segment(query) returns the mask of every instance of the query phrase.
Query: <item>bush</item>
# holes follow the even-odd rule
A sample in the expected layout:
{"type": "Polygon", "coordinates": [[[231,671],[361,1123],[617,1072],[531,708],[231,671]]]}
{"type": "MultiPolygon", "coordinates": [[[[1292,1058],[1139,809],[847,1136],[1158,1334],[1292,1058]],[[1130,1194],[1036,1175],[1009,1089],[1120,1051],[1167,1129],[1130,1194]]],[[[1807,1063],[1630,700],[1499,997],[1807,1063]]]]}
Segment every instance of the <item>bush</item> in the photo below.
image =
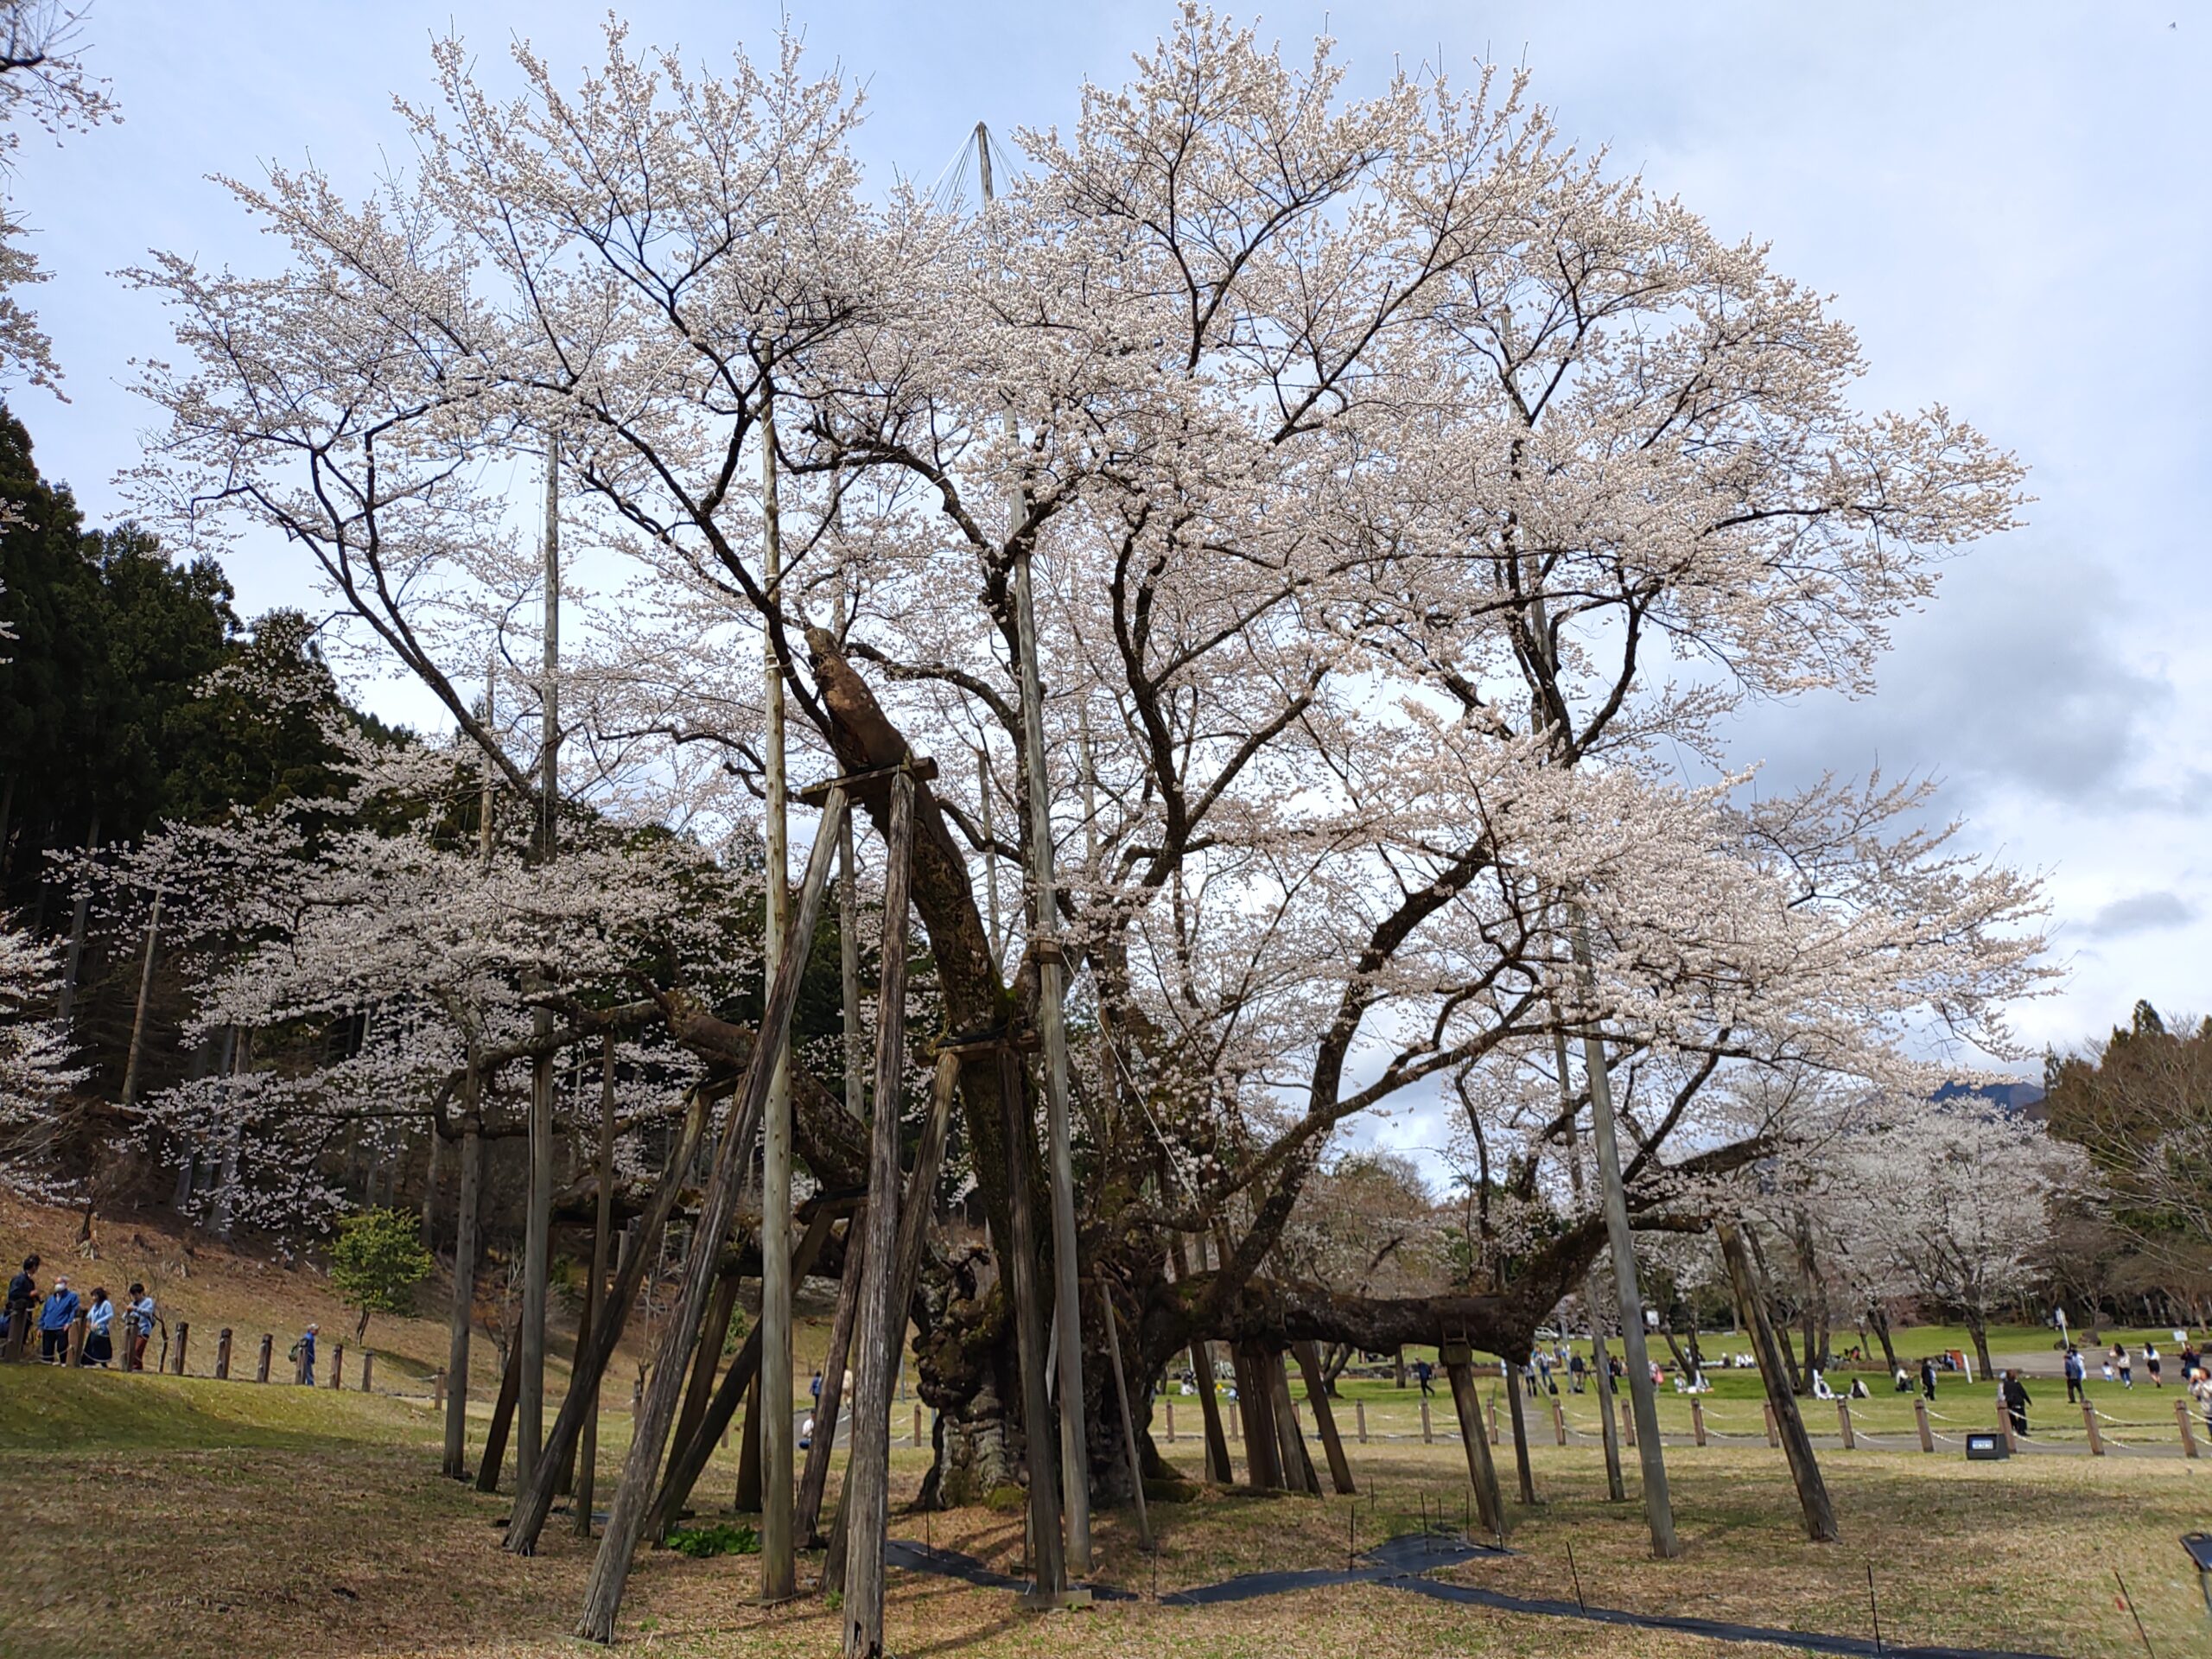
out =
{"type": "Polygon", "coordinates": [[[727,1554],[758,1554],[761,1547],[755,1529],[752,1526],[728,1522],[715,1522],[702,1526],[671,1529],[664,1541],[667,1548],[696,1560],[727,1554]]]}

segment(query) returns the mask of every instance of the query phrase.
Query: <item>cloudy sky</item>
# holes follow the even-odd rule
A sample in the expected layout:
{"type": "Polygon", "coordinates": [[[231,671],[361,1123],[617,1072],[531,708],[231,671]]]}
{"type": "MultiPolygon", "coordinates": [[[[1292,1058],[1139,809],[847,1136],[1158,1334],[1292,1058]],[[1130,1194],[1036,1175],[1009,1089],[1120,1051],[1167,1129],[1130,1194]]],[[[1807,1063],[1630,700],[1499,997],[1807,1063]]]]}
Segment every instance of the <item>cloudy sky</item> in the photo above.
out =
{"type": "MultiPolygon", "coordinates": [[[[2029,463],[2031,525],[1961,560],[1932,610],[1900,628],[1878,696],[1763,709],[1739,736],[1778,784],[1836,772],[1935,774],[1967,844],[2045,874],[2068,981],[2059,995],[2019,1013],[2024,1039],[2066,1046],[2102,1031],[2145,995],[2168,1009],[2212,1011],[2212,585],[2202,574],[2208,499],[2208,254],[2212,254],[2212,14],[2177,3],[1811,7],[1367,0],[1358,7],[1277,6],[1259,21],[1297,57],[1316,32],[1334,31],[1361,86],[1405,64],[1526,63],[1567,134],[1703,213],[1725,234],[1770,238],[1779,269],[1827,293],[1864,338],[1870,406],[1948,403],[2029,463]]],[[[208,176],[310,156],[354,186],[406,158],[391,94],[425,95],[432,35],[457,30],[494,67],[519,34],[566,67],[591,60],[601,5],[97,0],[84,35],[126,118],[58,149],[29,137],[11,194],[54,281],[35,296],[67,374],[68,404],[16,389],[47,474],[67,480],[95,517],[110,512],[148,414],[125,390],[130,361],[168,349],[160,310],[110,278],[152,247],[252,264],[257,239],[208,176]]],[[[867,80],[872,115],[862,148],[877,173],[936,177],[979,118],[1000,130],[1068,120],[1084,77],[1112,82],[1169,19],[1166,4],[938,4],[822,3],[792,10],[813,50],[867,80]]],[[[635,38],[713,60],[739,39],[764,56],[779,14],[773,5],[641,0],[624,7],[635,38]]],[[[279,550],[244,550],[232,563],[245,611],[310,598],[279,550]]]]}

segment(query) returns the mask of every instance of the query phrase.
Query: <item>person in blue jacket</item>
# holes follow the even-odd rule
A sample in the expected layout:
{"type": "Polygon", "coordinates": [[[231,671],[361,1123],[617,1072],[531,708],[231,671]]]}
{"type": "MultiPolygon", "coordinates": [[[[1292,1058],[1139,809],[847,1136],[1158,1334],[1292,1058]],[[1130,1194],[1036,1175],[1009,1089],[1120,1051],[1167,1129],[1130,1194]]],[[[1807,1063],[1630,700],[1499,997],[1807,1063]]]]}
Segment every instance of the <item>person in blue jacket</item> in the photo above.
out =
{"type": "Polygon", "coordinates": [[[41,1336],[41,1359],[50,1363],[67,1363],[69,1330],[81,1306],[78,1295],[68,1288],[67,1278],[57,1277],[41,1307],[39,1325],[41,1336]]]}

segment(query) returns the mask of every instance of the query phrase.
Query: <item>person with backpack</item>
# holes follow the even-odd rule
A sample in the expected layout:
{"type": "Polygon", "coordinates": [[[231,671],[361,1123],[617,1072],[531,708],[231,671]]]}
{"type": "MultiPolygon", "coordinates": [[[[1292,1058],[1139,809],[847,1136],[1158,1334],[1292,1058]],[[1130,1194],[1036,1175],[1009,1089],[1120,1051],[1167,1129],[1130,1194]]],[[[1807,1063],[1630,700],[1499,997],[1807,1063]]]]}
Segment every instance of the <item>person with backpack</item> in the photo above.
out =
{"type": "Polygon", "coordinates": [[[79,1297],[68,1287],[66,1277],[57,1277],[40,1313],[41,1359],[47,1363],[66,1364],[70,1329],[80,1309],[79,1297]]]}
{"type": "Polygon", "coordinates": [[[316,1341],[319,1326],[311,1321],[291,1348],[289,1357],[297,1367],[297,1380],[302,1386],[314,1387],[316,1341]]]}
{"type": "Polygon", "coordinates": [[[2031,1401],[2018,1370],[2007,1370],[1999,1391],[2015,1436],[2024,1438],[2029,1436],[2027,1411],[2031,1401]]]}
{"type": "Polygon", "coordinates": [[[2082,1402],[2086,1398],[2086,1365],[2077,1348],[2070,1344],[2067,1348],[2063,1362],[2063,1370],[2069,1404],[2082,1402]]]}

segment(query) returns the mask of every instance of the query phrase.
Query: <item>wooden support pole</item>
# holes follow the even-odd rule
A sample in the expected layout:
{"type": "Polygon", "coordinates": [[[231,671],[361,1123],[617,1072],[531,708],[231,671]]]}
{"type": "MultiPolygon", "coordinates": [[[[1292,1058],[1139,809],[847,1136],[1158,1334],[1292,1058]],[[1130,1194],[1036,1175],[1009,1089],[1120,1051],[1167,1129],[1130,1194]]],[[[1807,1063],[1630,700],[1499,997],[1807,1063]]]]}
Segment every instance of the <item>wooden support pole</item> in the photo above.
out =
{"type": "Polygon", "coordinates": [[[1568,1445],[1567,1426],[1562,1403],[1555,1399],[1551,1402],[1556,1442],[1560,1447],[1568,1445]]]}
{"type": "Polygon", "coordinates": [[[673,1316],[663,1332],[658,1356],[639,1414],[638,1424],[594,1567],[575,1633],[588,1640],[609,1643],[632,1559],[646,1521],[683,1378],[683,1361],[697,1340],[722,1241],[728,1230],[772,1081],[787,1047],[791,1022],[836,847],[836,830],[845,807],[843,790],[833,787],[825,802],[791,933],[791,943],[772,978],[744,1083],[730,1116],[731,1130],[718,1147],[673,1316]]]}
{"type": "Polygon", "coordinates": [[[1471,1480],[1484,1532],[1502,1538],[1505,1527],[1503,1507],[1490,1447],[1481,1419],[1481,1408],[1465,1344],[1446,1344],[1443,1347],[1444,1367],[1449,1381],[1471,1480]]]}
{"type": "Polygon", "coordinates": [[[433,1412],[442,1411],[445,1403],[447,1383],[446,1373],[442,1368],[433,1375],[433,1412]]]}
{"type": "Polygon", "coordinates": [[[1173,1401],[1170,1399],[1163,1402],[1166,1441],[1172,1446],[1176,1441],[1173,1401]]]}
{"type": "Polygon", "coordinates": [[[1514,1449],[1520,1503],[1525,1506],[1535,1506],[1536,1500],[1529,1450],[1522,1390],[1510,1381],[1508,1389],[1509,1415],[1514,1449]]]}
{"type": "Polygon", "coordinates": [[[1427,1396],[1423,1396],[1420,1402],[1420,1414],[1421,1439],[1424,1444],[1430,1444],[1434,1441],[1429,1402],[1427,1396]]]}
{"type": "Polygon", "coordinates": [[[519,1344],[510,1344],[475,1481],[476,1490],[488,1494],[498,1491],[518,1396],[521,1372],[519,1344]]]}
{"type": "Polygon", "coordinates": [[[334,1344],[330,1377],[327,1386],[334,1391],[342,1391],[342,1382],[346,1350],[343,1343],[334,1344]]]}
{"type": "MultiPolygon", "coordinates": [[[[1203,1338],[1194,1338],[1188,1351],[1199,1402],[1205,1450],[1205,1477],[1208,1482],[1225,1487],[1234,1483],[1226,1434],[1216,1386],[1211,1345],[1203,1338]]],[[[1178,1281],[1187,1276],[1187,1262],[1180,1235],[1171,1240],[1171,1258],[1178,1281]]],[[[1205,1236],[1199,1234],[1194,1241],[1201,1268],[1205,1266],[1205,1236]]]]}
{"type": "Polygon", "coordinates": [[[1156,1546],[1150,1526],[1142,1471],[1127,1380],[1122,1360],[1118,1333],[1118,1319],[1109,1288],[1102,1277],[1099,1286],[1103,1319],[1108,1340],[1109,1363],[1115,1382],[1122,1439],[1142,1548],[1150,1554],[1156,1546]]]}
{"type": "Polygon", "coordinates": [[[265,1332],[260,1340],[255,1382],[266,1384],[270,1380],[273,1355],[273,1334],[265,1332]]]}
{"type": "Polygon", "coordinates": [[[1925,1398],[1916,1396],[1914,1402],[1918,1437],[1921,1448],[1924,1453],[1933,1453],[1935,1446],[1927,1404],[1925,1398]]]}
{"type": "MultiPolygon", "coordinates": [[[[578,1338],[570,1383],[571,1391],[582,1393],[582,1421],[576,1437],[572,1491],[572,1529],[580,1538],[591,1538],[595,1492],[601,1370],[594,1363],[589,1339],[601,1318],[601,1303],[608,1294],[607,1278],[614,1253],[613,1226],[613,1192],[616,1109],[617,1059],[614,1038],[610,1034],[602,1044],[600,1115],[594,1171],[595,1195],[593,1251],[590,1274],[579,1317],[578,1338]]],[[[561,1428],[556,1418],[556,1439],[561,1428]]]]}
{"type": "MultiPolygon", "coordinates": [[[[893,778],[886,829],[887,853],[866,1218],[868,1238],[856,1332],[855,1396],[847,1497],[837,1520],[847,1534],[842,1626],[845,1659],[880,1659],[883,1652],[884,1551],[887,1528],[888,1421],[893,1368],[904,1334],[906,1309],[896,1305],[900,1170],[898,1103],[906,1058],[906,1001],[913,783],[903,772],[893,778]]],[[[949,1057],[939,1060],[939,1077],[956,1069],[958,1063],[949,1057]]]]}
{"type": "Polygon", "coordinates": [[[1368,1444],[1369,1437],[1363,1401],[1355,1400],[1356,1433],[1358,1442],[1363,1445],[1368,1444]]]}
{"type": "Polygon", "coordinates": [[[372,1392],[372,1371],[374,1357],[374,1351],[364,1351],[360,1377],[358,1386],[358,1391],[364,1393],[372,1392]]]}
{"type": "Polygon", "coordinates": [[[219,1331],[216,1363],[214,1375],[219,1380],[227,1380],[230,1370],[233,1335],[232,1327],[222,1327],[219,1331]]]}
{"type": "Polygon", "coordinates": [[[181,1376],[188,1375],[187,1363],[187,1354],[189,1330],[189,1322],[180,1319],[176,1325],[175,1375],[181,1376]]]}
{"type": "Polygon", "coordinates": [[[1701,1401],[1693,1397],[1691,1403],[1694,1443],[1701,1447],[1707,1444],[1707,1427],[1701,1401]]]}
{"type": "Polygon", "coordinates": [[[1782,1353],[1768,1314],[1764,1287],[1758,1281],[1740,1226],[1731,1218],[1716,1218],[1714,1230],[1743,1324],[1751,1335],[1766,1398],[1769,1443],[1783,1446],[1810,1541],[1817,1542],[1834,1541],[1840,1536],[1834,1508],[1793,1395],[1789,1391],[1782,1353]]]}
{"type": "Polygon", "coordinates": [[[1253,1489],[1262,1491],[1284,1490],[1287,1485],[1263,1353],[1249,1343],[1234,1345],[1232,1351],[1236,1379],[1237,1401],[1246,1451],[1247,1481],[1253,1489]]]}
{"type": "MultiPolygon", "coordinates": [[[[741,1513],[758,1514],[762,1499],[763,1473],[763,1421],[757,1363],[748,1374],[743,1394],[745,1421],[739,1446],[738,1467],[732,1501],[734,1509],[741,1513]]],[[[664,1480],[664,1493],[671,1490],[664,1480]]]]}
{"type": "Polygon", "coordinates": [[[1637,1449],[1637,1424],[1631,1402],[1620,1400],[1617,1394],[1613,1400],[1619,1414],[1620,1431],[1624,1445],[1631,1449],[1637,1449]]]}
{"type": "Polygon", "coordinates": [[[2082,1410],[2090,1452],[2094,1457],[2106,1456],[2095,1409],[2093,1404],[2085,1400],[2082,1402],[2082,1410]]]}
{"type": "Polygon", "coordinates": [[[1061,1605],[1070,1595],[1059,1510],[1059,1472],[1046,1383],[1049,1345],[1046,1334],[1028,1151],[1034,1142],[1019,1063],[1011,1046],[999,1050],[1001,1128],[1007,1150],[1008,1217],[1011,1236],[997,1255],[1012,1268],[1018,1356],[1023,1390],[1023,1440],[1028,1475],[1029,1532],[1033,1583],[1027,1604],[1042,1608],[1061,1605]]]}
{"type": "Polygon", "coordinates": [[[1838,1414],[1840,1433],[1842,1446],[1847,1451],[1855,1449],[1855,1437],[1847,1399],[1839,1398],[1835,1402],[1838,1414]]]}
{"type": "MultiPolygon", "coordinates": [[[[481,1181],[481,1139],[473,1117],[467,1122],[458,1150],[459,1171],[455,1204],[454,1268],[448,1313],[448,1332],[442,1470],[445,1476],[456,1481],[467,1478],[466,1452],[477,1245],[477,1224],[481,1181]]],[[[481,1096],[473,1049],[462,1086],[464,1109],[474,1111],[481,1096]]],[[[485,835],[490,837],[490,761],[486,761],[485,835]]]]}
{"type": "MultiPolygon", "coordinates": [[[[688,1444],[705,1418],[739,1300],[741,1281],[733,1260],[715,1282],[698,1344],[693,1354],[689,1377],[673,1433],[673,1444],[679,1448],[688,1444]]],[[[656,1526],[648,1523],[647,1537],[658,1537],[677,1518],[676,1514],[657,1504],[656,1526]]]]}
{"type": "Polygon", "coordinates": [[[65,1355],[66,1366],[70,1369],[76,1369],[81,1364],[83,1350],[87,1337],[88,1321],[81,1311],[73,1316],[68,1327],[65,1355]]]}
{"type": "Polygon", "coordinates": [[[2000,1395],[1997,1402],[1997,1427],[2004,1440],[2008,1451],[2018,1452],[2018,1443],[2012,1425],[2011,1414],[2000,1395]]]}
{"type": "Polygon", "coordinates": [[[794,1536],[809,1549],[821,1546],[820,1517],[843,1398],[843,1385],[860,1300],[866,1239],[865,1206],[849,1221],[844,1237],[843,1266],[822,1376],[822,1388],[815,1405],[813,1433],[802,1472],[794,1516],[794,1536]]]}
{"type": "Polygon", "coordinates": [[[1286,1487],[1317,1497],[1321,1494],[1319,1477],[1304,1443],[1294,1402],[1289,1393],[1284,1356],[1280,1351],[1269,1350],[1262,1360],[1274,1411],[1286,1487]]]}
{"type": "Polygon", "coordinates": [[[1293,1351],[1313,1409],[1317,1430],[1322,1442],[1335,1493],[1344,1496],[1356,1495],[1357,1488],[1327,1395],[1325,1374],[1317,1346],[1311,1339],[1294,1344],[1293,1351]]]}
{"type": "Polygon", "coordinates": [[[2174,1401],[2181,1441],[2185,1459],[2196,1459],[2200,1456],[2194,1423],[2190,1410],[2190,1400],[2185,1396],[2174,1401]]]}
{"type": "Polygon", "coordinates": [[[1489,1444],[1495,1448],[1502,1444],[1501,1440],[1497,1397],[1494,1392],[1487,1401],[1486,1417],[1489,1444]]]}

